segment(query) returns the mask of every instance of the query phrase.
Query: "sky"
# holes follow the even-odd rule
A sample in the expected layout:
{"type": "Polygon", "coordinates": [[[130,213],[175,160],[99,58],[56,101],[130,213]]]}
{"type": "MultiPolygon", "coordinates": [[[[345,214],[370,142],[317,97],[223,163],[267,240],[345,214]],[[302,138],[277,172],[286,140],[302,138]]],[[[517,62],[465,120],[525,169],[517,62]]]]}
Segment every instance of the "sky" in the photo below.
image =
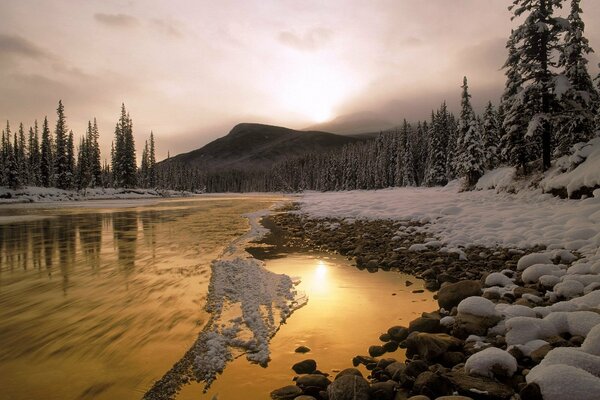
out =
{"type": "MultiPolygon", "coordinates": [[[[195,149],[228,132],[238,122],[261,122],[301,129],[348,114],[368,112],[389,121],[425,119],[444,100],[457,111],[463,75],[468,77],[475,106],[480,107],[489,100],[497,102],[505,81],[501,67],[506,57],[505,40],[517,21],[510,21],[509,0],[170,0],[0,0],[0,120],[10,120],[14,129],[20,121],[27,127],[47,115],[53,127],[58,99],[63,99],[69,127],[79,136],[84,133],[88,119],[98,118],[102,151],[107,155],[122,102],[133,118],[135,139],[139,151],[152,130],[156,138],[158,159],[195,149]]],[[[600,0],[582,0],[587,37],[600,53],[600,26],[591,17],[600,15],[600,0]]],[[[597,74],[598,54],[590,55],[591,71],[597,74]]]]}

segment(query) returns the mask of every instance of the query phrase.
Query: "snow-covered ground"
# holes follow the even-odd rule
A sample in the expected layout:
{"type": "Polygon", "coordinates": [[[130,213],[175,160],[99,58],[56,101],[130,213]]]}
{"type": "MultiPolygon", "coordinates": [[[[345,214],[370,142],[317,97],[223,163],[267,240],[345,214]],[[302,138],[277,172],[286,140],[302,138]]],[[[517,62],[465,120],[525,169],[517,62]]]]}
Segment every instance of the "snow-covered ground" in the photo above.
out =
{"type": "MultiPolygon", "coordinates": [[[[506,337],[507,345],[517,347],[526,355],[548,343],[544,339],[554,335],[567,334],[586,337],[581,348],[555,348],[526,376],[527,382],[539,384],[545,399],[563,399],[565,393],[575,399],[596,399],[600,388],[600,278],[600,189],[594,189],[592,197],[579,200],[563,200],[543,193],[542,189],[566,188],[570,194],[584,186],[593,188],[600,183],[600,140],[590,146],[581,146],[577,156],[584,156],[577,160],[565,158],[541,183],[537,189],[524,189],[514,195],[497,189],[519,186],[513,179],[515,171],[509,168],[492,171],[482,178],[477,191],[459,192],[460,185],[455,182],[444,188],[397,188],[384,190],[322,193],[308,192],[300,200],[300,212],[314,218],[369,219],[386,219],[420,222],[423,226],[398,225],[397,241],[416,232],[425,232],[429,238],[422,244],[410,248],[418,252],[433,240],[442,246],[440,251],[460,251],[461,247],[477,246],[519,249],[542,245],[547,247],[546,251],[523,256],[519,261],[517,269],[525,283],[539,284],[545,288],[544,296],[552,305],[532,308],[520,305],[496,304],[482,297],[469,297],[459,304],[458,313],[497,318],[501,321],[489,331],[506,337]],[[569,268],[563,264],[575,261],[569,268]]],[[[507,377],[516,371],[516,361],[510,353],[501,349],[487,349],[468,358],[465,368],[469,374],[493,376],[494,371],[503,370],[507,377]]],[[[485,290],[506,293],[516,289],[510,270],[487,276],[485,290]]],[[[539,303],[543,299],[530,296],[531,303],[539,303]]],[[[469,339],[480,341],[483,349],[486,345],[485,338],[469,339]]]]}
{"type": "Polygon", "coordinates": [[[167,190],[142,189],[106,188],[91,188],[84,191],[65,190],[54,188],[36,187],[29,186],[17,189],[12,189],[5,187],[0,187],[0,204],[36,203],[43,202],[56,202],[73,201],[96,200],[127,199],[153,199],[165,197],[179,197],[192,195],[192,193],[167,190]]]}

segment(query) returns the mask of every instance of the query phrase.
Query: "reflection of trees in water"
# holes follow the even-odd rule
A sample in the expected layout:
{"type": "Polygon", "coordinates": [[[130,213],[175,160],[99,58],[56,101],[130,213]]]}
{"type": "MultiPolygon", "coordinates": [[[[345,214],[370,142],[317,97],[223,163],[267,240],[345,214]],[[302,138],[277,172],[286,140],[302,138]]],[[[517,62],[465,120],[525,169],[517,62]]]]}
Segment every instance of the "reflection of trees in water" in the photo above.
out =
{"type": "Polygon", "coordinates": [[[78,221],[79,242],[80,242],[82,253],[87,264],[95,271],[100,270],[100,258],[102,239],[102,231],[104,219],[102,214],[91,214],[93,215],[88,215],[78,221]]]}
{"type": "Polygon", "coordinates": [[[138,214],[133,212],[112,213],[113,231],[113,235],[119,263],[120,266],[126,274],[133,272],[135,265],[136,247],[138,224],[138,214]]]}

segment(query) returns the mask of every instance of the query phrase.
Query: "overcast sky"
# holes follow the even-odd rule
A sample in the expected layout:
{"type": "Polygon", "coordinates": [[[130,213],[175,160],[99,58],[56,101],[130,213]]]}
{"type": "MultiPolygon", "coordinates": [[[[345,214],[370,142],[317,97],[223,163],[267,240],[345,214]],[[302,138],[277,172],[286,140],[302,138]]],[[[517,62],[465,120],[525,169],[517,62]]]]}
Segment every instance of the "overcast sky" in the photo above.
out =
{"type": "MultiPolygon", "coordinates": [[[[14,127],[22,120],[27,126],[47,115],[54,127],[57,99],[63,99],[69,124],[77,136],[83,133],[88,120],[97,116],[104,155],[110,146],[121,103],[125,103],[133,119],[138,149],[153,129],[157,140],[158,158],[197,148],[224,134],[237,122],[265,122],[299,129],[346,114],[371,110],[390,120],[425,118],[444,98],[456,110],[463,74],[468,76],[476,104],[498,99],[505,80],[500,68],[506,56],[504,45],[513,23],[507,10],[511,0],[167,0],[0,0],[0,120],[9,119],[14,127]]],[[[600,16],[600,0],[582,0],[587,35],[593,47],[600,49],[600,28],[591,16],[600,16]]],[[[597,73],[598,55],[591,56],[592,72],[597,73]]]]}

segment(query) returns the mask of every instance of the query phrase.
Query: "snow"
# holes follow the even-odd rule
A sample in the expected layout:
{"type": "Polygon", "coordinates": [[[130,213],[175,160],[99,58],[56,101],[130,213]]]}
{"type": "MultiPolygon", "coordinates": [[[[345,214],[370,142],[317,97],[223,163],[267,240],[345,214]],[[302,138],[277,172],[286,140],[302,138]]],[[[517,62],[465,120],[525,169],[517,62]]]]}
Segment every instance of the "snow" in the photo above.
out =
{"type": "Polygon", "coordinates": [[[596,325],[600,324],[600,314],[590,311],[573,311],[553,311],[549,313],[542,319],[531,317],[518,316],[506,320],[506,343],[509,345],[522,345],[534,340],[543,339],[564,333],[568,333],[574,335],[586,336],[596,325]]]}
{"type": "Polygon", "coordinates": [[[517,271],[522,271],[531,266],[537,264],[552,264],[552,260],[549,252],[543,253],[534,253],[526,255],[522,257],[518,260],[517,267],[517,271]]]}
{"type": "Polygon", "coordinates": [[[166,197],[175,197],[192,196],[191,192],[181,192],[169,190],[139,189],[111,188],[90,188],[83,191],[63,190],[55,188],[36,187],[29,186],[14,190],[4,187],[0,187],[0,204],[12,204],[19,203],[73,201],[92,200],[123,199],[148,199],[166,197]]]}
{"type": "Polygon", "coordinates": [[[465,363],[465,371],[470,375],[478,375],[493,378],[494,376],[494,371],[500,370],[504,371],[504,376],[512,376],[517,370],[517,361],[512,355],[505,351],[494,347],[489,347],[470,356],[465,363]]]}
{"type": "Polygon", "coordinates": [[[576,166],[573,170],[555,175],[551,175],[545,179],[540,184],[545,191],[550,191],[554,189],[566,188],[569,197],[576,191],[585,186],[591,188],[600,186],[600,137],[590,140],[584,147],[586,152],[582,152],[580,147],[575,153],[578,158],[585,158],[585,161],[576,166]]]}
{"type": "Polygon", "coordinates": [[[584,286],[581,282],[574,280],[569,280],[556,284],[553,291],[558,295],[568,299],[580,296],[584,290],[584,286]]]}
{"type": "Polygon", "coordinates": [[[459,314],[469,314],[477,316],[485,317],[490,316],[497,316],[498,314],[495,308],[495,304],[489,300],[479,296],[471,296],[461,301],[458,306],[457,310],[459,314]]]}
{"type": "Polygon", "coordinates": [[[553,264],[535,264],[528,267],[523,271],[521,279],[526,283],[536,283],[543,276],[552,276],[559,277],[567,273],[561,267],[553,264]]]}
{"type": "Polygon", "coordinates": [[[514,179],[516,173],[516,169],[512,167],[504,167],[496,169],[487,172],[480,178],[475,187],[478,190],[484,190],[495,189],[498,191],[505,189],[510,186],[514,179]]]}
{"type": "Polygon", "coordinates": [[[488,286],[500,286],[504,287],[509,286],[514,286],[514,282],[513,280],[502,273],[498,272],[493,272],[488,275],[485,280],[485,285],[488,286]]]}
{"type": "Polygon", "coordinates": [[[279,328],[294,311],[306,304],[307,298],[303,293],[296,291],[295,286],[300,282],[287,276],[273,273],[264,268],[264,263],[251,257],[244,249],[248,243],[261,237],[268,231],[258,223],[260,218],[268,214],[268,210],[246,214],[251,229],[246,234],[232,242],[224,251],[220,258],[211,264],[212,271],[206,308],[211,314],[211,319],[200,335],[198,347],[202,351],[197,355],[196,362],[199,377],[209,386],[230,361],[243,352],[249,361],[266,366],[269,360],[269,341],[279,328]]]}
{"type": "Polygon", "coordinates": [[[600,379],[589,373],[581,369],[572,366],[562,365],[551,365],[540,368],[539,365],[532,369],[526,377],[528,383],[537,383],[540,387],[544,400],[563,400],[568,393],[568,399],[577,400],[596,400],[600,389],[600,379]]]}

